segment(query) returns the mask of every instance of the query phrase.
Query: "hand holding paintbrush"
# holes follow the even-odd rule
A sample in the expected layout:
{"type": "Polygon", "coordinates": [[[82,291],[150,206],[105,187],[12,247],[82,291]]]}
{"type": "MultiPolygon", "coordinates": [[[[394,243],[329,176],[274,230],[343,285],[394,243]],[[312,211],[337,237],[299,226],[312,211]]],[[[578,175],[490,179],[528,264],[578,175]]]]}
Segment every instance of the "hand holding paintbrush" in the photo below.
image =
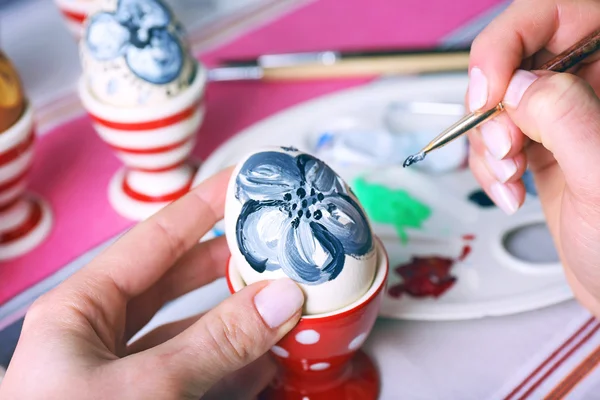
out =
{"type": "MultiPolygon", "coordinates": [[[[404,163],[405,168],[424,159],[429,152],[442,147],[450,142],[498,115],[504,111],[504,105],[501,101],[499,104],[489,110],[472,112],[447,129],[429,143],[422,151],[417,154],[409,156],[404,163]]],[[[539,70],[544,70],[556,72],[564,72],[575,66],[600,49],[600,30],[597,30],[569,48],[543,65],[539,70]]]]}
{"type": "MultiPolygon", "coordinates": [[[[589,35],[600,27],[600,2],[593,0],[517,0],[481,33],[473,44],[471,52],[468,104],[476,116],[469,132],[471,170],[484,190],[500,208],[510,214],[515,213],[525,200],[525,189],[521,178],[527,166],[532,173],[549,229],[552,235],[565,270],[565,274],[577,298],[596,316],[600,316],[600,173],[598,165],[600,158],[600,52],[594,53],[598,45],[598,34],[589,35]],[[541,65],[555,54],[561,54],[556,63],[544,65],[548,71],[530,72],[519,68],[541,65]],[[491,120],[480,116],[501,103],[504,110],[491,120]],[[575,43],[579,43],[570,52],[562,53],[575,43]],[[557,73],[552,71],[563,71],[575,65],[568,73],[557,73]]],[[[468,130],[464,127],[457,130],[462,133],[468,130]]]]}

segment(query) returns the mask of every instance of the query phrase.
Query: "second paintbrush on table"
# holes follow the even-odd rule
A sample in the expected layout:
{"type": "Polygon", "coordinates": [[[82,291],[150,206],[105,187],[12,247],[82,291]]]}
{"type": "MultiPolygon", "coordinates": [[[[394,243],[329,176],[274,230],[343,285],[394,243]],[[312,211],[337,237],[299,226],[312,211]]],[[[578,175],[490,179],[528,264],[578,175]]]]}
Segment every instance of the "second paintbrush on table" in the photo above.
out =
{"type": "Polygon", "coordinates": [[[368,76],[467,71],[469,59],[469,48],[446,49],[435,48],[433,49],[388,49],[353,51],[323,51],[299,53],[277,54],[269,54],[246,60],[223,60],[221,65],[209,71],[209,81],[270,80],[288,80],[329,79],[368,76]]]}

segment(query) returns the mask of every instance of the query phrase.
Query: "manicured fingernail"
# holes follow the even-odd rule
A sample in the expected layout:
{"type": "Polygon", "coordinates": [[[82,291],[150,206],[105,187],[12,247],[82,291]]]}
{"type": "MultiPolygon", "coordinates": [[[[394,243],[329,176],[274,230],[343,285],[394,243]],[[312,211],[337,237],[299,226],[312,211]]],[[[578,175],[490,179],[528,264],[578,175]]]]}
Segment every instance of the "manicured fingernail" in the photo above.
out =
{"type": "Polygon", "coordinates": [[[517,165],[515,161],[511,158],[499,160],[493,156],[487,151],[485,154],[486,161],[491,170],[498,180],[502,183],[506,183],[509,179],[513,177],[517,171],[517,165]]]}
{"type": "Polygon", "coordinates": [[[477,67],[471,69],[469,76],[469,106],[471,111],[476,111],[484,107],[487,102],[488,96],[488,82],[482,70],[477,67]]]}
{"type": "Polygon", "coordinates": [[[539,77],[531,72],[523,70],[517,70],[513,75],[505,94],[504,100],[504,104],[514,108],[517,108],[524,94],[534,81],[538,79],[539,77]]]}
{"type": "Polygon", "coordinates": [[[496,182],[490,187],[490,191],[493,199],[497,206],[501,208],[506,214],[511,215],[517,211],[519,207],[518,201],[512,192],[504,183],[496,182]]]}
{"type": "Polygon", "coordinates": [[[482,138],[489,152],[496,158],[500,160],[508,154],[512,145],[510,136],[507,128],[502,124],[493,120],[485,123],[480,127],[482,138]]]}
{"type": "Polygon", "coordinates": [[[290,278],[282,278],[271,282],[254,297],[255,306],[265,323],[272,328],[277,328],[287,321],[300,310],[304,302],[304,296],[300,288],[290,278]]]}

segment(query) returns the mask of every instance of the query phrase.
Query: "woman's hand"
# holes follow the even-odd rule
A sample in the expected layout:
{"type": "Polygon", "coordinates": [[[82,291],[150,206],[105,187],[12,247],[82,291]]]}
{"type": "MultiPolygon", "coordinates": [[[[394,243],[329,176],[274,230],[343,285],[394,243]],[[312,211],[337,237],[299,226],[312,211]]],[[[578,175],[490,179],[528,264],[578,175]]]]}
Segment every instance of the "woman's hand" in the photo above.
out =
{"type": "Polygon", "coordinates": [[[224,237],[197,243],[223,215],[227,182],[231,171],[225,171],[208,180],[148,220],[139,224],[93,261],[58,287],[36,301],[27,314],[17,348],[0,390],[1,399],[197,399],[203,396],[219,399],[248,399],[256,397],[274,375],[275,368],[265,353],[298,322],[304,298],[301,290],[289,279],[254,284],[237,293],[204,315],[160,327],[133,343],[128,343],[134,334],[140,330],[165,303],[223,276],[229,255],[224,237]]]}
{"type": "Polygon", "coordinates": [[[509,214],[516,212],[525,199],[525,188],[520,178],[527,167],[532,171],[548,225],[565,268],[567,277],[578,299],[596,315],[600,317],[600,169],[597,164],[600,160],[600,101],[597,95],[600,90],[600,54],[594,55],[570,74],[558,74],[541,71],[527,72],[519,68],[535,68],[580,40],[600,27],[600,2],[592,0],[516,0],[503,14],[489,25],[474,42],[471,55],[468,103],[471,110],[491,108],[503,100],[507,111],[470,134],[471,151],[470,165],[475,176],[496,204],[509,214]]]}

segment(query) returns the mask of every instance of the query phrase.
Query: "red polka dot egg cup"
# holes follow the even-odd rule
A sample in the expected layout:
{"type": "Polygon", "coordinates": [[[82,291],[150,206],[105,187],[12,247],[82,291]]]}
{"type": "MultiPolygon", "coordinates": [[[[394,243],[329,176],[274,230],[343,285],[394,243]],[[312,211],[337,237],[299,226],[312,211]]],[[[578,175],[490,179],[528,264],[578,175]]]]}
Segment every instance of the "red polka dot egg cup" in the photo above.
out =
{"type": "Polygon", "coordinates": [[[110,105],[100,101],[91,93],[83,78],[80,82],[79,95],[83,104],[91,118],[93,126],[99,135],[113,150],[119,159],[125,164],[125,168],[116,173],[109,185],[109,200],[114,209],[124,217],[134,220],[144,220],[189,191],[198,167],[189,158],[194,147],[197,133],[205,115],[204,97],[207,75],[206,69],[199,63],[197,75],[191,85],[183,92],[164,104],[126,108],[110,105]]]}
{"type": "MultiPolygon", "coordinates": [[[[327,313],[302,317],[299,322],[271,351],[280,366],[280,371],[275,379],[261,395],[260,399],[287,400],[330,400],[334,399],[355,400],[364,400],[377,399],[379,392],[379,374],[374,364],[366,354],[359,350],[371,331],[377,318],[387,278],[389,262],[386,251],[380,241],[376,239],[377,267],[374,280],[369,290],[357,301],[339,310],[327,313]]],[[[244,288],[245,284],[235,265],[230,261],[227,270],[226,277],[230,291],[234,293],[244,288]]]]}

